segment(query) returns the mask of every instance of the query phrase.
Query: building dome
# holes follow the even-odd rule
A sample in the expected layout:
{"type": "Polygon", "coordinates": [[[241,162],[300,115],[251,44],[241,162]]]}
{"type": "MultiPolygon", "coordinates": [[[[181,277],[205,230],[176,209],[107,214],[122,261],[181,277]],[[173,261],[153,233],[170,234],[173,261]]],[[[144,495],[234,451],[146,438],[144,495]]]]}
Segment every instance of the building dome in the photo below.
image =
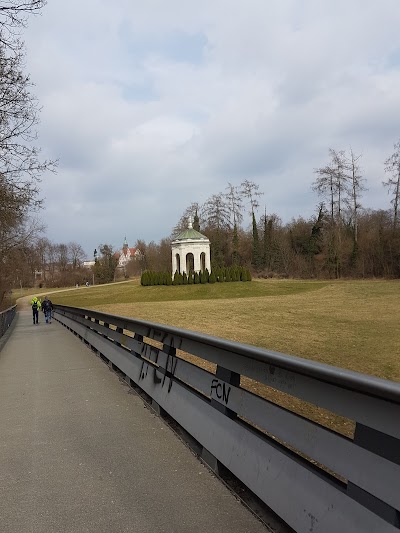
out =
{"type": "Polygon", "coordinates": [[[208,241],[209,243],[209,239],[204,235],[192,228],[191,223],[189,223],[189,227],[178,235],[174,240],[173,242],[179,241],[192,240],[197,240],[208,241]]]}

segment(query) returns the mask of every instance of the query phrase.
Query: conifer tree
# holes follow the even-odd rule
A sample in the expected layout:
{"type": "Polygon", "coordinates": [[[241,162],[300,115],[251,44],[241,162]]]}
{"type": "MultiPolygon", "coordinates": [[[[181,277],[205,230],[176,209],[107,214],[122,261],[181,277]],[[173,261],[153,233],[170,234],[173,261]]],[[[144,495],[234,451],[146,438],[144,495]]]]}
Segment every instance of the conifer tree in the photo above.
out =
{"type": "Polygon", "coordinates": [[[232,252],[232,260],[233,264],[238,264],[239,262],[239,258],[238,245],[239,247],[238,233],[237,224],[235,224],[233,229],[232,244],[233,251],[232,252]]]}
{"type": "Polygon", "coordinates": [[[252,218],[252,226],[253,238],[252,259],[252,263],[253,267],[257,270],[259,270],[261,266],[260,256],[260,252],[259,239],[258,230],[255,215],[253,211],[252,218]]]}
{"type": "Polygon", "coordinates": [[[200,224],[199,219],[198,212],[197,208],[196,208],[193,220],[193,229],[194,229],[199,232],[200,232],[200,224]]]}

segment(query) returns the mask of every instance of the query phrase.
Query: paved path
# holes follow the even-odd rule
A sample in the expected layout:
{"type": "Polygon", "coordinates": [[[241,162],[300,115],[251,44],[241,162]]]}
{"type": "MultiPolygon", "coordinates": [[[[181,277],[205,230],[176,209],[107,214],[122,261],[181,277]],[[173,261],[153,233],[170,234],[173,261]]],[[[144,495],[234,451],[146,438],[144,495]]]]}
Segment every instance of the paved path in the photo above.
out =
{"type": "Polygon", "coordinates": [[[31,312],[22,311],[17,318],[16,326],[0,355],[0,530],[5,533],[103,533],[133,532],[138,533],[182,533],[186,532],[235,533],[265,533],[266,529],[194,456],[190,451],[158,417],[82,343],[58,323],[44,324],[42,312],[39,326],[32,325],[31,312]]]}

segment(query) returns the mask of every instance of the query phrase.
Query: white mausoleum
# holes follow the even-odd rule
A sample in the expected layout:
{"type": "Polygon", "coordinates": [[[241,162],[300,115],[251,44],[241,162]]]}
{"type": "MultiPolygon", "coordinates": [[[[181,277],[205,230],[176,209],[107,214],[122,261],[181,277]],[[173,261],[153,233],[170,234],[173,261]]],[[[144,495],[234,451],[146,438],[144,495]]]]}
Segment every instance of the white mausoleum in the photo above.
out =
{"type": "Polygon", "coordinates": [[[172,252],[172,273],[178,272],[187,274],[191,271],[200,273],[206,269],[211,273],[210,250],[210,242],[207,237],[194,229],[190,220],[187,229],[180,234],[171,244],[172,252]]]}

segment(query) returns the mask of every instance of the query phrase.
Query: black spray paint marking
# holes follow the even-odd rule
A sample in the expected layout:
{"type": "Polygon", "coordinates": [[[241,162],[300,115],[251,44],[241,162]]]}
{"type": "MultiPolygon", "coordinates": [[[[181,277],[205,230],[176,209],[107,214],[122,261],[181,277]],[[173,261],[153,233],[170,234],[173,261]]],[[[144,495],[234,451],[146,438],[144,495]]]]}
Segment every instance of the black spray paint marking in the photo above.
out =
{"type": "Polygon", "coordinates": [[[231,386],[226,384],[225,382],[221,382],[217,379],[213,379],[212,381],[211,388],[211,396],[213,395],[213,391],[215,391],[215,394],[218,399],[222,399],[226,406],[228,404],[230,392],[231,392],[231,386]]]}
{"type": "Polygon", "coordinates": [[[161,387],[163,387],[166,382],[166,378],[169,377],[168,393],[171,391],[173,380],[177,366],[177,359],[171,356],[168,356],[165,372],[164,370],[163,374],[163,378],[159,378],[157,372],[157,368],[149,364],[148,362],[142,361],[142,364],[139,376],[139,381],[146,378],[148,374],[149,365],[153,367],[153,383],[158,386],[161,382],[161,387]],[[168,371],[168,366],[170,366],[170,371],[168,371]]]}

